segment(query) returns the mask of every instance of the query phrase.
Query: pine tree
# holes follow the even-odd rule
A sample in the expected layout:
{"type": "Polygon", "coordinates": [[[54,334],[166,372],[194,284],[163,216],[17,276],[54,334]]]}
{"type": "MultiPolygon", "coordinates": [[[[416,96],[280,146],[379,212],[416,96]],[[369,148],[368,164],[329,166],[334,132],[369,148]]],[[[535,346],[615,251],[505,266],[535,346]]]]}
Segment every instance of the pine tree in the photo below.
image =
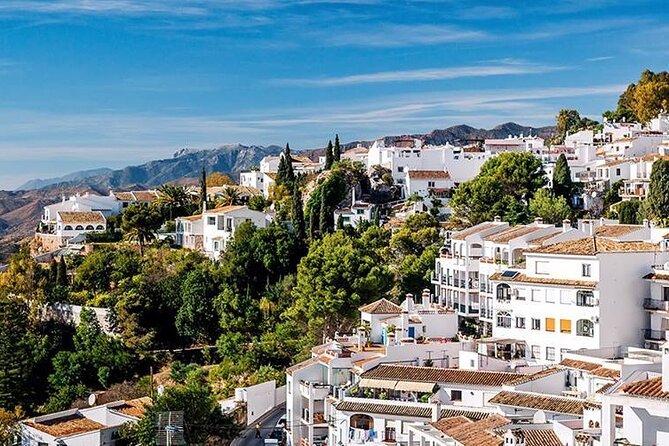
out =
{"type": "Polygon", "coordinates": [[[341,158],[341,151],[339,138],[338,133],[335,138],[335,141],[333,151],[333,161],[335,162],[339,162],[341,158]]]}
{"type": "Polygon", "coordinates": [[[200,187],[200,206],[203,207],[203,206],[207,201],[207,194],[206,175],[206,171],[204,165],[201,170],[200,187]]]}
{"type": "Polygon", "coordinates": [[[553,173],[553,191],[556,197],[564,197],[568,203],[571,203],[572,195],[574,190],[574,186],[571,177],[570,169],[565,155],[561,154],[558,158],[553,173]]]}
{"type": "Polygon", "coordinates": [[[330,224],[329,207],[327,203],[325,191],[324,188],[321,192],[320,214],[319,217],[319,229],[322,236],[330,232],[330,224]]]}
{"type": "Polygon", "coordinates": [[[332,141],[330,140],[325,150],[325,170],[329,170],[332,166],[333,162],[333,148],[332,141]]]}
{"type": "Polygon", "coordinates": [[[67,286],[68,284],[67,271],[67,267],[65,261],[64,256],[61,255],[58,265],[57,273],[56,278],[56,284],[60,286],[67,286]]]}
{"type": "Polygon", "coordinates": [[[293,201],[292,217],[292,221],[297,239],[302,243],[306,238],[306,232],[303,209],[302,204],[302,197],[299,188],[295,185],[292,199],[293,201]]]}

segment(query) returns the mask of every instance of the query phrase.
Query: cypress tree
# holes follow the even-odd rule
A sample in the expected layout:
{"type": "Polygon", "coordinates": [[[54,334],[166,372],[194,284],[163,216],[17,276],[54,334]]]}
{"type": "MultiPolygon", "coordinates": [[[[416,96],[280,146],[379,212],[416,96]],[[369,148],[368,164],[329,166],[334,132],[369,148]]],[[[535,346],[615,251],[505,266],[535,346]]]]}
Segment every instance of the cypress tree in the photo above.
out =
{"type": "Polygon", "coordinates": [[[333,161],[336,162],[340,161],[341,157],[341,151],[339,138],[338,134],[336,134],[334,146],[333,151],[333,161]]]}
{"type": "Polygon", "coordinates": [[[329,213],[329,209],[326,198],[325,190],[323,189],[321,192],[320,213],[319,218],[319,229],[322,237],[323,236],[330,231],[330,227],[329,220],[330,222],[329,213]]]}
{"type": "Polygon", "coordinates": [[[285,157],[282,155],[280,155],[279,163],[278,165],[276,177],[276,184],[278,185],[285,184],[286,180],[286,168],[285,157]]]}
{"type": "Polygon", "coordinates": [[[58,263],[54,260],[50,261],[49,280],[51,284],[55,284],[57,283],[58,273],[58,263]]]}
{"type": "Polygon", "coordinates": [[[564,197],[570,205],[571,204],[572,196],[574,190],[574,186],[571,177],[570,169],[565,155],[561,153],[556,163],[553,174],[553,191],[556,197],[564,197]]]}
{"type": "Polygon", "coordinates": [[[332,142],[330,139],[326,148],[325,153],[325,169],[328,170],[332,167],[333,161],[333,147],[332,142]]]}
{"type": "Polygon", "coordinates": [[[61,286],[67,286],[68,284],[67,272],[67,268],[64,257],[65,256],[61,255],[58,265],[56,283],[61,286]]]}
{"type": "Polygon", "coordinates": [[[336,226],[337,230],[343,230],[344,228],[344,224],[343,215],[341,214],[339,214],[337,219],[336,226]]]}
{"type": "Polygon", "coordinates": [[[200,187],[200,204],[201,208],[207,201],[207,196],[206,175],[206,171],[204,165],[201,170],[200,187]]]}
{"type": "Polygon", "coordinates": [[[284,153],[285,157],[286,169],[286,177],[287,185],[291,188],[295,181],[295,176],[292,164],[292,158],[290,148],[287,142],[284,153]]]}
{"type": "Polygon", "coordinates": [[[294,186],[293,197],[292,221],[297,239],[301,242],[306,239],[306,232],[303,209],[302,204],[302,197],[298,187],[294,186]]]}
{"type": "Polygon", "coordinates": [[[663,227],[669,225],[669,161],[662,160],[658,160],[653,163],[650,177],[649,190],[644,206],[650,219],[651,219],[663,227]]]}
{"type": "Polygon", "coordinates": [[[378,227],[379,225],[380,227],[380,210],[378,206],[375,209],[373,219],[374,225],[378,227]]]}
{"type": "Polygon", "coordinates": [[[318,225],[318,218],[320,214],[320,207],[313,206],[309,215],[309,235],[312,240],[316,239],[317,235],[318,225]]]}

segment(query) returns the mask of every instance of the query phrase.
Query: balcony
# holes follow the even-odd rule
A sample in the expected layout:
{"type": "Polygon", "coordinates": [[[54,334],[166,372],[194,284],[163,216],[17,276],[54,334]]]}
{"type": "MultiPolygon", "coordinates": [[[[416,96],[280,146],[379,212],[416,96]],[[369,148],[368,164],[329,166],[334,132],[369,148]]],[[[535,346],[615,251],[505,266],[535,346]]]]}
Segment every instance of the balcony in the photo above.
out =
{"type": "Polygon", "coordinates": [[[643,308],[650,311],[656,311],[669,312],[669,301],[657,300],[648,298],[644,299],[643,308]]]}
{"type": "Polygon", "coordinates": [[[323,400],[327,398],[327,396],[331,394],[331,386],[325,384],[315,383],[311,383],[302,381],[300,384],[300,392],[303,397],[308,399],[315,400],[323,400]]]}
{"type": "Polygon", "coordinates": [[[658,330],[644,329],[644,339],[648,341],[661,342],[665,342],[667,339],[667,330],[658,330]]]}

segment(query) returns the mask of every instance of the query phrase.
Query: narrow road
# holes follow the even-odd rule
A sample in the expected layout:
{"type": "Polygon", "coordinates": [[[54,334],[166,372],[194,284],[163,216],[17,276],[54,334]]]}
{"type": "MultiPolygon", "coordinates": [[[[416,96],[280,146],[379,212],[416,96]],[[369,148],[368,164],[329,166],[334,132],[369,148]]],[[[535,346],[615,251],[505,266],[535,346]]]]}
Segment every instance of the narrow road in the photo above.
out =
{"type": "Polygon", "coordinates": [[[285,413],[285,404],[284,404],[271,411],[260,419],[261,429],[261,439],[255,438],[255,424],[248,429],[242,432],[241,436],[236,439],[232,442],[232,446],[263,446],[263,440],[269,436],[278,421],[285,413]]]}

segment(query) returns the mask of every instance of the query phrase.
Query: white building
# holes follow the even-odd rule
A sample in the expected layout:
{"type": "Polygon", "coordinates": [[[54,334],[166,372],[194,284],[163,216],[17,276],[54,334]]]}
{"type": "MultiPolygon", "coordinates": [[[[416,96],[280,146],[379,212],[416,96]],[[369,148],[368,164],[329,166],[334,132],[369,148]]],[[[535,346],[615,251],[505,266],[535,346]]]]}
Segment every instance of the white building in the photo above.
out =
{"type": "Polygon", "coordinates": [[[62,211],[67,212],[101,212],[106,218],[119,213],[122,209],[122,203],[111,194],[108,196],[103,196],[87,193],[73,195],[66,199],[63,197],[62,201],[54,204],[44,206],[41,222],[45,225],[53,226],[56,222],[57,218],[57,213],[62,211]]]}
{"type": "Polygon", "coordinates": [[[343,208],[334,210],[334,221],[338,223],[340,216],[344,226],[349,225],[353,227],[358,227],[361,222],[372,222],[374,217],[376,206],[370,203],[356,200],[355,188],[352,189],[351,207],[343,208]]]}
{"type": "Polygon", "coordinates": [[[506,139],[486,139],[484,143],[484,149],[492,154],[496,154],[504,152],[529,152],[537,155],[541,155],[544,149],[544,139],[537,136],[523,136],[522,133],[519,137],[509,135],[506,139]]]}
{"type": "Polygon", "coordinates": [[[131,204],[140,204],[149,205],[153,203],[159,196],[158,190],[143,190],[141,191],[115,192],[110,192],[110,195],[120,202],[122,208],[126,208],[131,204]]]}
{"type": "Polygon", "coordinates": [[[175,245],[198,251],[204,251],[204,229],[202,216],[199,214],[193,216],[177,217],[175,220],[175,230],[176,234],[175,239],[175,245]]]}
{"type": "Polygon", "coordinates": [[[20,421],[21,437],[21,446],[101,446],[115,444],[117,432],[123,424],[136,422],[143,416],[146,406],[150,404],[150,398],[142,398],[133,400],[115,402],[83,409],[73,409],[20,421]]]}
{"type": "Polygon", "coordinates": [[[590,236],[525,251],[525,267],[521,269],[510,269],[489,276],[496,296],[493,302],[494,320],[493,337],[513,339],[526,346],[526,356],[546,362],[559,362],[561,355],[567,350],[583,348],[593,349],[614,347],[618,345],[641,345],[643,341],[643,328],[647,326],[648,314],[644,311],[642,298],[649,295],[649,286],[643,277],[651,265],[663,259],[669,260],[669,253],[659,250],[659,245],[637,241],[620,241],[597,236],[590,236]]]}
{"type": "Polygon", "coordinates": [[[434,170],[410,170],[406,172],[405,181],[405,196],[408,197],[414,194],[418,194],[421,198],[436,197],[440,197],[449,198],[455,186],[454,180],[453,182],[448,171],[434,170]]]}
{"type": "Polygon", "coordinates": [[[268,198],[271,188],[275,183],[275,173],[268,172],[264,172],[257,170],[251,170],[253,171],[241,172],[240,175],[240,186],[250,187],[262,191],[263,197],[268,198]]]}

